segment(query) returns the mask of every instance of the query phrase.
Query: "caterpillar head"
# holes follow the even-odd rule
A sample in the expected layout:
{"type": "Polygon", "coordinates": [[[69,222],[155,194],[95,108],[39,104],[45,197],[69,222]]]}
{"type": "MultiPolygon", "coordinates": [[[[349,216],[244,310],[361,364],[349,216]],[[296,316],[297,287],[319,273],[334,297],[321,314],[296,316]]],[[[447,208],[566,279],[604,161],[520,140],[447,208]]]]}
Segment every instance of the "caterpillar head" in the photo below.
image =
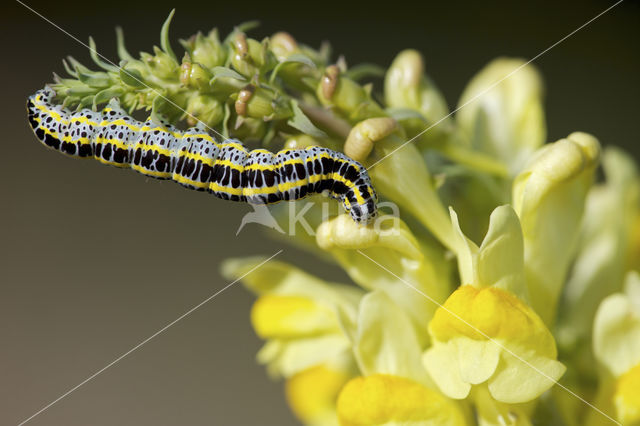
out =
{"type": "Polygon", "coordinates": [[[371,186],[368,191],[361,191],[362,197],[362,201],[358,203],[354,191],[349,191],[345,196],[343,200],[343,204],[345,208],[350,214],[353,220],[359,224],[366,225],[372,222],[377,215],[377,195],[371,186]]]}

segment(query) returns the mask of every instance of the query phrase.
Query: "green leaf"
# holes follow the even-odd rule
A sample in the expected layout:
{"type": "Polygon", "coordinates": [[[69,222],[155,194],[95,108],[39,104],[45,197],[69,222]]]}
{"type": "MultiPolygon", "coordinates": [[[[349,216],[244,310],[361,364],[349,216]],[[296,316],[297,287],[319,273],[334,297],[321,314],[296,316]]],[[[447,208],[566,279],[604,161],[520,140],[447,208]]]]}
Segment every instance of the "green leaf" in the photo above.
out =
{"type": "Polygon", "coordinates": [[[140,72],[134,69],[127,69],[121,66],[119,73],[120,78],[122,82],[129,86],[137,88],[148,87],[145,83],[143,77],[140,72]]]}
{"type": "Polygon", "coordinates": [[[69,64],[64,58],[62,61],[62,62],[66,72],[70,75],[77,78],[77,73],[69,64]]]}
{"type": "Polygon", "coordinates": [[[229,103],[225,103],[224,108],[224,117],[222,123],[222,134],[225,139],[229,139],[229,122],[231,115],[231,109],[229,103]]]}
{"type": "MultiPolygon", "coordinates": [[[[90,72],[90,70],[74,58],[72,56],[68,56],[67,59],[69,61],[70,65],[75,71],[76,73],[79,72],[90,72]]],[[[73,74],[72,74],[72,75],[76,76],[73,74]]]]}
{"type": "Polygon", "coordinates": [[[246,81],[245,77],[233,70],[229,68],[221,66],[213,68],[212,72],[214,76],[210,81],[212,85],[216,78],[223,77],[231,78],[236,79],[242,81],[246,81]]]}
{"type": "Polygon", "coordinates": [[[347,77],[355,81],[358,81],[368,77],[382,77],[385,73],[385,69],[375,64],[371,64],[363,63],[354,66],[348,69],[344,74],[347,77]]]}
{"type": "Polygon", "coordinates": [[[428,121],[419,111],[409,108],[387,108],[385,111],[394,119],[397,121],[402,121],[412,119],[417,119],[425,123],[428,123],[428,121]]]}
{"type": "Polygon", "coordinates": [[[78,71],[78,80],[87,85],[94,88],[106,88],[111,86],[111,78],[106,73],[102,72],[96,72],[88,71],[82,72],[78,71]]]}
{"type": "Polygon", "coordinates": [[[294,114],[293,118],[287,121],[287,124],[297,129],[304,133],[317,138],[326,138],[328,137],[326,133],[316,127],[300,108],[296,100],[291,100],[291,106],[294,114]]]}
{"type": "Polygon", "coordinates": [[[118,67],[108,63],[101,60],[97,51],[96,45],[94,39],[91,37],[89,37],[89,45],[90,55],[95,64],[107,71],[118,72],[119,68],[118,67]]]}
{"type": "Polygon", "coordinates": [[[117,51],[118,55],[121,60],[131,61],[136,60],[128,52],[125,46],[124,35],[123,31],[121,27],[116,27],[115,32],[116,30],[117,46],[117,51]]]}
{"type": "Polygon", "coordinates": [[[84,85],[82,86],[78,86],[69,88],[67,95],[69,96],[82,98],[87,97],[91,97],[91,102],[87,105],[92,105],[93,101],[93,97],[97,91],[96,89],[84,85]]]}
{"type": "Polygon", "coordinates": [[[162,49],[173,59],[177,62],[177,58],[171,47],[169,39],[169,29],[172,18],[175,12],[173,8],[168,17],[165,21],[162,27],[161,32],[161,36],[160,40],[162,49]]]}
{"type": "Polygon", "coordinates": [[[297,63],[304,64],[314,69],[317,68],[315,63],[307,56],[303,54],[298,53],[294,53],[281,62],[276,66],[272,72],[269,81],[271,84],[280,70],[282,66],[286,64],[297,63]]]}
{"type": "Polygon", "coordinates": [[[77,107],[78,110],[89,107],[93,105],[93,100],[94,96],[92,95],[88,96],[87,96],[81,99],[77,107]]]}
{"type": "Polygon", "coordinates": [[[124,88],[118,86],[114,86],[101,91],[96,94],[94,98],[93,105],[94,110],[97,105],[104,103],[108,101],[113,98],[118,98],[124,94],[125,92],[124,88]]]}

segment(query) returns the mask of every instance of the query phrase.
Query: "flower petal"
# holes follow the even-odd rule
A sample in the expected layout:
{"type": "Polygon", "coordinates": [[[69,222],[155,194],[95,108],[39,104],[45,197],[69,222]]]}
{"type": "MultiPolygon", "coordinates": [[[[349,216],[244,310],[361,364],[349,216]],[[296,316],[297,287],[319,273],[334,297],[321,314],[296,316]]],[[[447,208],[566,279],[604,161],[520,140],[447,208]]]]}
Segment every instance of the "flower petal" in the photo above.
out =
{"type": "Polygon", "coordinates": [[[273,338],[292,338],[310,336],[327,333],[340,332],[340,327],[334,311],[307,298],[296,296],[264,295],[257,299],[251,310],[251,321],[256,332],[262,339],[273,338]]]}
{"type": "Polygon", "coordinates": [[[503,351],[501,361],[494,375],[489,381],[489,391],[496,400],[507,403],[521,403],[533,400],[538,397],[556,383],[566,370],[565,366],[557,360],[535,354],[535,352],[510,348],[513,353],[518,355],[518,358],[511,353],[503,351]]]}
{"type": "Polygon", "coordinates": [[[557,301],[566,279],[566,275],[573,257],[586,196],[592,184],[595,169],[599,161],[599,143],[596,138],[585,133],[573,133],[567,138],[545,146],[536,152],[534,159],[528,167],[518,175],[513,184],[513,204],[521,222],[525,248],[525,270],[532,307],[536,310],[547,324],[551,324],[555,318],[557,301]]]}
{"type": "Polygon", "coordinates": [[[274,377],[289,377],[301,371],[316,365],[334,361],[350,354],[350,342],[341,334],[329,334],[324,336],[286,340],[269,340],[257,354],[258,361],[263,364],[267,364],[270,375],[274,377]]]}
{"type": "Polygon", "coordinates": [[[461,354],[465,354],[464,358],[459,360],[458,367],[462,380],[467,383],[474,384],[479,384],[484,382],[490,378],[494,373],[498,365],[502,348],[494,342],[490,341],[479,341],[467,338],[459,338],[452,341],[457,347],[457,353],[461,354]]]}
{"type": "MultiPolygon", "coordinates": [[[[603,364],[613,376],[618,377],[640,362],[640,311],[636,311],[638,301],[632,302],[628,294],[616,293],[603,300],[596,314],[594,323],[593,340],[594,353],[599,362],[603,364]]],[[[640,274],[633,272],[627,275],[627,289],[631,295],[636,287],[640,285],[640,274]]]]}
{"type": "Polygon", "coordinates": [[[358,329],[356,339],[353,343],[354,354],[360,368],[364,375],[379,373],[411,378],[425,384],[431,384],[421,361],[421,349],[415,329],[405,312],[401,309],[381,291],[375,291],[365,296],[362,300],[358,320],[358,329]]]}
{"type": "Polygon", "coordinates": [[[339,396],[337,406],[338,415],[342,426],[376,425],[435,426],[459,426],[467,424],[462,412],[455,402],[448,400],[437,392],[409,379],[387,375],[378,374],[366,377],[359,377],[348,382],[343,389],[339,396]]]}
{"type": "Polygon", "coordinates": [[[343,386],[349,379],[349,375],[342,371],[323,365],[317,365],[295,374],[287,380],[285,390],[288,403],[297,418],[303,423],[316,426],[337,424],[337,418],[335,408],[338,395],[343,386]]]}
{"type": "Polygon", "coordinates": [[[427,350],[423,356],[423,363],[430,375],[437,384],[440,391],[449,397],[455,399],[463,399],[467,397],[471,389],[471,384],[463,380],[459,366],[457,345],[453,342],[447,342],[447,343],[435,345],[427,350]]]}
{"type": "Polygon", "coordinates": [[[484,286],[492,286],[512,292],[522,300],[527,300],[524,272],[524,247],[521,227],[518,217],[513,209],[509,206],[499,206],[491,213],[489,228],[478,253],[477,268],[477,274],[478,284],[484,286]]]}

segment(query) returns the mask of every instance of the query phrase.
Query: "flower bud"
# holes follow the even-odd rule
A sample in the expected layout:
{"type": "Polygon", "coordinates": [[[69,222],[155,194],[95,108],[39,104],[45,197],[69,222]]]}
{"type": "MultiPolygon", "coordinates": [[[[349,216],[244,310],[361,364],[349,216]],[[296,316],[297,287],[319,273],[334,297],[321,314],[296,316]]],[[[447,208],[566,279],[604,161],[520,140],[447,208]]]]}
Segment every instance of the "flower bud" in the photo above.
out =
{"type": "Polygon", "coordinates": [[[276,94],[261,88],[257,88],[252,85],[248,85],[236,95],[235,109],[237,114],[241,116],[251,117],[268,121],[274,119],[279,119],[287,117],[291,115],[292,111],[281,98],[278,98],[276,94]]]}
{"type": "MultiPolygon", "coordinates": [[[[414,50],[404,50],[397,55],[387,72],[385,78],[385,99],[389,107],[398,108],[408,108],[419,111],[431,124],[445,117],[449,112],[445,99],[441,93],[424,73],[424,61],[420,53],[414,50]]],[[[444,126],[443,122],[438,126],[444,126]]]]}
{"type": "Polygon", "coordinates": [[[602,159],[605,181],[593,187],[587,195],[583,221],[580,230],[580,242],[578,252],[563,294],[564,301],[559,320],[564,344],[571,346],[580,341],[589,342],[595,313],[602,299],[622,289],[626,271],[635,267],[631,263],[640,257],[633,253],[634,231],[640,217],[640,175],[633,159],[620,149],[609,147],[604,150],[602,159]]]}
{"type": "Polygon", "coordinates": [[[422,155],[412,143],[407,144],[401,128],[381,139],[373,141],[373,133],[368,136],[373,142],[373,152],[365,163],[377,191],[396,203],[414,216],[447,248],[453,249],[454,237],[453,230],[449,216],[440,199],[433,184],[431,176],[422,155]],[[411,190],[399,190],[399,188],[411,188],[411,190]]]}
{"type": "Polygon", "coordinates": [[[576,132],[558,142],[546,145],[536,152],[530,165],[517,176],[513,184],[512,198],[514,208],[520,217],[525,245],[525,267],[531,304],[547,324],[551,324],[555,316],[556,305],[573,256],[585,203],[585,198],[592,184],[595,170],[599,162],[600,146],[596,138],[585,133],[576,132]]]}
{"type": "Polygon", "coordinates": [[[353,127],[345,143],[344,148],[345,154],[359,162],[364,162],[373,149],[373,145],[375,141],[383,139],[392,133],[398,127],[394,119],[383,117],[381,118],[375,118],[364,120],[353,127]]]}
{"type": "Polygon", "coordinates": [[[180,68],[180,74],[179,79],[182,85],[199,90],[210,88],[209,82],[212,76],[203,66],[197,63],[193,63],[187,60],[184,60],[180,68]]]}
{"type": "Polygon", "coordinates": [[[260,142],[264,137],[267,131],[265,119],[257,118],[237,116],[233,129],[232,134],[234,138],[237,138],[245,142],[260,142]]]}
{"type": "Polygon", "coordinates": [[[364,249],[372,246],[389,248],[415,259],[421,259],[422,255],[418,243],[407,226],[399,220],[397,225],[391,225],[392,221],[387,221],[385,217],[379,217],[379,222],[387,224],[384,229],[377,229],[372,226],[366,227],[355,223],[347,214],[343,214],[321,224],[317,231],[316,239],[319,246],[325,250],[329,250],[334,247],[345,249],[364,249]]]}
{"type": "Polygon", "coordinates": [[[182,44],[189,53],[193,61],[200,64],[206,68],[210,69],[215,67],[224,65],[227,56],[226,49],[222,46],[218,37],[217,29],[213,29],[206,37],[201,33],[199,32],[188,40],[181,40],[182,44]]]}
{"type": "Polygon", "coordinates": [[[243,33],[238,33],[232,43],[232,52],[231,65],[241,74],[251,79],[256,74],[261,75],[272,69],[277,62],[273,53],[268,49],[267,40],[261,43],[253,39],[247,39],[243,33]]]}
{"type": "Polygon", "coordinates": [[[513,173],[518,172],[532,153],[546,141],[546,126],[542,104],[542,83],[540,75],[535,67],[519,59],[500,58],[491,62],[472,79],[463,93],[459,102],[456,118],[461,130],[472,146],[503,161],[513,173]]]}
{"type": "Polygon", "coordinates": [[[352,122],[360,121],[367,118],[385,116],[384,110],[373,100],[368,92],[360,85],[347,77],[340,75],[339,69],[336,65],[332,65],[326,68],[316,91],[316,95],[323,105],[335,108],[339,113],[352,122]]]}
{"type": "Polygon", "coordinates": [[[177,80],[179,76],[179,64],[169,55],[157,47],[154,47],[154,56],[144,52],[141,53],[141,57],[147,68],[150,73],[159,78],[165,80],[177,80]]]}
{"type": "Polygon", "coordinates": [[[270,37],[270,44],[271,50],[279,61],[284,61],[288,57],[293,54],[299,51],[298,45],[296,41],[289,33],[285,32],[279,32],[270,37]]]}
{"type": "Polygon", "coordinates": [[[211,127],[215,126],[221,122],[224,116],[224,109],[222,103],[212,96],[206,95],[195,95],[190,98],[187,105],[187,113],[190,114],[187,118],[187,123],[192,126],[196,124],[194,117],[211,127]]]}

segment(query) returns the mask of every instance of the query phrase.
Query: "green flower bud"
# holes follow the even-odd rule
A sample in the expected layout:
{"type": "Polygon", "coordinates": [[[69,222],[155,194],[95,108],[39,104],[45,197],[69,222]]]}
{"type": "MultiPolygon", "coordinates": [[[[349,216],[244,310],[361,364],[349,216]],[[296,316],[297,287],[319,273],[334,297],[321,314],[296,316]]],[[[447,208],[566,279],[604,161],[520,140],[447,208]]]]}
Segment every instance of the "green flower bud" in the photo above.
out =
{"type": "Polygon", "coordinates": [[[193,62],[199,63],[206,68],[211,68],[224,65],[227,55],[227,51],[222,45],[219,39],[217,29],[213,29],[206,37],[200,32],[193,36],[187,40],[181,40],[181,43],[185,49],[189,52],[193,62]]]}
{"type": "Polygon", "coordinates": [[[265,121],[261,118],[243,117],[239,115],[236,119],[234,127],[232,131],[232,136],[246,142],[261,142],[267,131],[267,127],[265,121]]]}
{"type": "Polygon", "coordinates": [[[276,65],[277,61],[273,53],[268,48],[267,39],[261,43],[253,39],[247,39],[243,33],[239,33],[236,37],[232,44],[233,51],[231,61],[232,66],[241,74],[250,78],[257,74],[261,75],[272,69],[276,65]]]}
{"type": "Polygon", "coordinates": [[[198,95],[190,98],[187,105],[187,113],[191,115],[186,117],[187,123],[192,126],[197,123],[196,118],[211,127],[215,126],[221,122],[224,116],[224,109],[222,103],[211,95],[198,95]]]}
{"type": "Polygon", "coordinates": [[[349,78],[340,75],[339,69],[335,64],[327,67],[318,87],[315,94],[323,105],[333,107],[342,115],[352,122],[357,122],[368,118],[386,116],[385,112],[371,97],[367,90],[349,78]]]}
{"type": "Polygon", "coordinates": [[[292,113],[286,104],[276,95],[271,92],[264,89],[258,88],[252,85],[248,85],[236,95],[235,110],[238,115],[262,119],[266,121],[274,119],[279,119],[290,116],[292,113]]]}
{"type": "Polygon", "coordinates": [[[279,32],[270,37],[270,44],[271,50],[274,54],[278,61],[284,61],[288,57],[293,54],[299,51],[298,45],[296,41],[289,33],[283,32],[279,32]]]}
{"type": "Polygon", "coordinates": [[[165,80],[177,80],[179,75],[179,64],[169,55],[157,47],[154,47],[154,56],[144,52],[141,53],[141,57],[147,68],[150,73],[159,78],[165,80]]]}
{"type": "Polygon", "coordinates": [[[180,67],[180,74],[179,78],[181,83],[185,86],[196,89],[201,90],[210,88],[209,82],[213,75],[204,67],[198,63],[192,63],[187,56],[180,67]]]}

